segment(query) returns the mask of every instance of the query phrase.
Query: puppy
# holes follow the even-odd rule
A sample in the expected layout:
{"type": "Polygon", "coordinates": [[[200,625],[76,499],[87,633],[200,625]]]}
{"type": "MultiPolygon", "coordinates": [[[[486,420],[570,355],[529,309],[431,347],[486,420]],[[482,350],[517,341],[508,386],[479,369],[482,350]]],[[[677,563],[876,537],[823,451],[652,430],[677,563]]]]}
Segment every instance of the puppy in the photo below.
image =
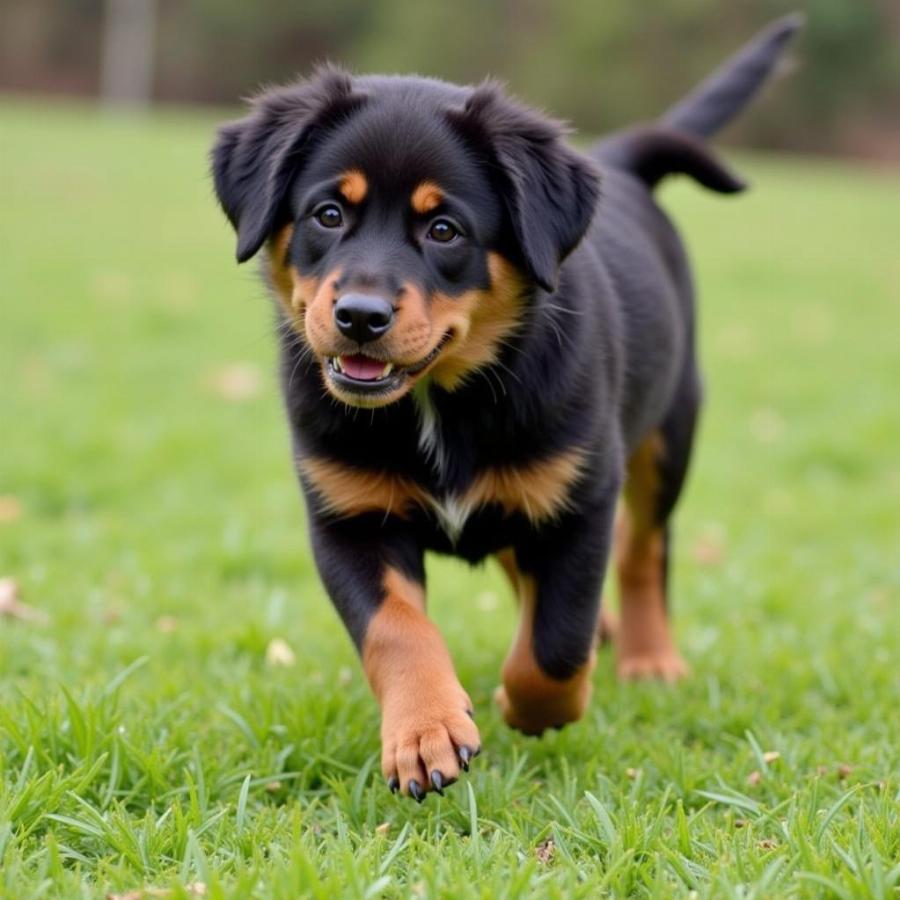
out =
{"type": "Polygon", "coordinates": [[[424,551],[453,554],[473,563],[495,556],[519,597],[520,619],[495,697],[507,724],[530,735],[580,719],[590,699],[602,582],[613,543],[621,590],[617,672],[624,678],[677,679],[687,671],[671,637],[666,603],[671,514],[685,480],[701,399],[690,269],[678,234],[651,195],[658,181],[683,172],[711,190],[732,194],[745,186],[704,143],[758,90],[801,21],[792,16],[769,27],[658,122],[614,134],[582,154],[565,145],[562,125],[510,99],[492,82],[468,88],[420,77],[352,76],[324,67],[306,81],[261,95],[247,117],[221,127],[211,158],[216,194],[237,235],[238,262],[260,253],[278,310],[283,389],[316,562],[323,582],[360,653],[365,674],[381,707],[382,769],[391,789],[420,800],[452,783],[481,748],[471,703],[440,634],[426,614],[424,551]]]}

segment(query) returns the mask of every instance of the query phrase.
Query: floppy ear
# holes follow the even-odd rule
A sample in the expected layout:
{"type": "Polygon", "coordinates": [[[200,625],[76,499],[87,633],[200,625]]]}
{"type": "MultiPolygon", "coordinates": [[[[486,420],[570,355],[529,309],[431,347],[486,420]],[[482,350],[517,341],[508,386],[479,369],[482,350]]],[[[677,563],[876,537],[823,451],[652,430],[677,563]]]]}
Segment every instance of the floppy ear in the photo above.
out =
{"type": "Polygon", "coordinates": [[[556,289],[559,265],[577,245],[589,227],[599,195],[599,174],[587,159],[566,146],[563,140],[566,130],[563,125],[506,97],[498,83],[487,82],[474,89],[462,110],[451,113],[451,120],[465,135],[490,153],[501,172],[501,186],[515,237],[530,275],[544,289],[551,292],[556,289]]]}
{"type": "Polygon", "coordinates": [[[237,261],[244,262],[257,252],[276,225],[286,193],[313,132],[318,128],[333,124],[361,103],[364,97],[353,93],[350,75],[336,68],[324,67],[317,70],[309,80],[265,93],[254,100],[252,112],[244,118],[220,127],[212,153],[212,172],[218,200],[237,233],[237,261]]]}

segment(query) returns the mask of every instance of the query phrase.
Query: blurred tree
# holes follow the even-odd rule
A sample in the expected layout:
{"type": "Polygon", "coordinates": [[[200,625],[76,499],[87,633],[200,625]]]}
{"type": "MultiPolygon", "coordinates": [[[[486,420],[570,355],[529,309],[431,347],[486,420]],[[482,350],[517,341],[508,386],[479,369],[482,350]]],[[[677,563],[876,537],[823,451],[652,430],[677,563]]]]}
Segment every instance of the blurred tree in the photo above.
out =
{"type": "Polygon", "coordinates": [[[104,20],[101,77],[101,95],[107,103],[134,106],[146,106],[152,98],[156,12],[156,0],[106,0],[104,20]]]}
{"type": "MultiPolygon", "coordinates": [[[[490,74],[505,79],[519,96],[577,124],[588,134],[657,114],[770,19],[803,5],[810,22],[795,55],[800,62],[788,88],[772,92],[754,115],[744,117],[730,135],[734,139],[763,146],[900,155],[900,0],[680,0],[657,0],[653,4],[588,0],[457,0],[452,4],[420,0],[306,0],[297,3],[269,0],[157,0],[154,94],[155,99],[232,103],[265,84],[288,80],[326,58],[360,71],[418,72],[459,81],[477,81],[490,74]]],[[[0,87],[97,92],[99,83],[102,0],[0,0],[0,87]]]]}

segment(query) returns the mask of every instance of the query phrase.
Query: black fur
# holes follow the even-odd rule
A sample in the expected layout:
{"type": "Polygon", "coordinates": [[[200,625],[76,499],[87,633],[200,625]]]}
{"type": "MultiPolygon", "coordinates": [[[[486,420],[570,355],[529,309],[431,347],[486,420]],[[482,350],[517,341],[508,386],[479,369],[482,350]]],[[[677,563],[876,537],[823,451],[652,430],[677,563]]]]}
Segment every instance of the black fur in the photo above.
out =
{"type": "Polygon", "coordinates": [[[743,186],[700,141],[738,111],[770,70],[793,22],[782,24],[657,126],[613,136],[582,156],[564,144],[561,125],[507,98],[494,83],[468,89],[422,78],[350,76],[327,67],[303,84],[263,95],[247,118],[222,127],[213,155],[214,184],[222,206],[238,233],[238,260],[250,258],[283,222],[296,223],[287,258],[305,275],[320,277],[340,267],[342,289],[358,285],[395,297],[403,281],[452,296],[489,285],[488,253],[509,259],[525,276],[523,319],[494,360],[452,392],[432,385],[425,404],[434,421],[438,457],[420,447],[424,401],[409,394],[390,406],[372,410],[347,408],[323,394],[321,364],[286,326],[282,331],[283,390],[297,457],[323,457],[355,469],[399,474],[439,499],[460,495],[484,469],[549,459],[569,447],[583,448],[587,462],[564,513],[539,527],[492,504],[476,509],[455,536],[430,509],[415,510],[408,519],[376,513],[345,519],[323,513],[313,484],[305,482],[315,557],[327,589],[358,645],[383,595],[382,578],[386,565],[424,582],[423,553],[431,549],[475,562],[508,546],[538,586],[534,644],[535,658],[551,677],[566,678],[588,657],[610,543],[612,520],[628,457],[648,434],[660,432],[665,445],[657,519],[665,527],[684,480],[700,400],[691,279],[681,241],[649,190],[669,173],[684,172],[715,191],[734,192],[743,186]],[[419,225],[408,221],[409,192],[424,180],[435,180],[454,198],[452,211],[465,225],[468,239],[458,248],[435,249],[417,239],[419,225]],[[347,225],[339,238],[311,225],[310,212],[330,192],[337,174],[350,168],[363,170],[372,182],[363,209],[346,211],[347,225]]]}

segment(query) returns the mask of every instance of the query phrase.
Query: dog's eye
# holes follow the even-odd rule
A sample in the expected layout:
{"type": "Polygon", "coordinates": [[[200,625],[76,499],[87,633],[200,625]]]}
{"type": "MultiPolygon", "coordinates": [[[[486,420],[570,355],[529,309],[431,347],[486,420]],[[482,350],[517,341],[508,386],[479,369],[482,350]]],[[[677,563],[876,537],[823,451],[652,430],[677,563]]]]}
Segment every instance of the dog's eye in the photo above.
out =
{"type": "Polygon", "coordinates": [[[331,229],[339,227],[343,224],[343,217],[340,208],[334,204],[325,204],[314,212],[314,217],[321,226],[331,229]]]}
{"type": "Polygon", "coordinates": [[[427,233],[428,238],[439,243],[449,243],[456,239],[460,233],[456,226],[451,222],[445,219],[437,219],[430,227],[427,233]]]}

